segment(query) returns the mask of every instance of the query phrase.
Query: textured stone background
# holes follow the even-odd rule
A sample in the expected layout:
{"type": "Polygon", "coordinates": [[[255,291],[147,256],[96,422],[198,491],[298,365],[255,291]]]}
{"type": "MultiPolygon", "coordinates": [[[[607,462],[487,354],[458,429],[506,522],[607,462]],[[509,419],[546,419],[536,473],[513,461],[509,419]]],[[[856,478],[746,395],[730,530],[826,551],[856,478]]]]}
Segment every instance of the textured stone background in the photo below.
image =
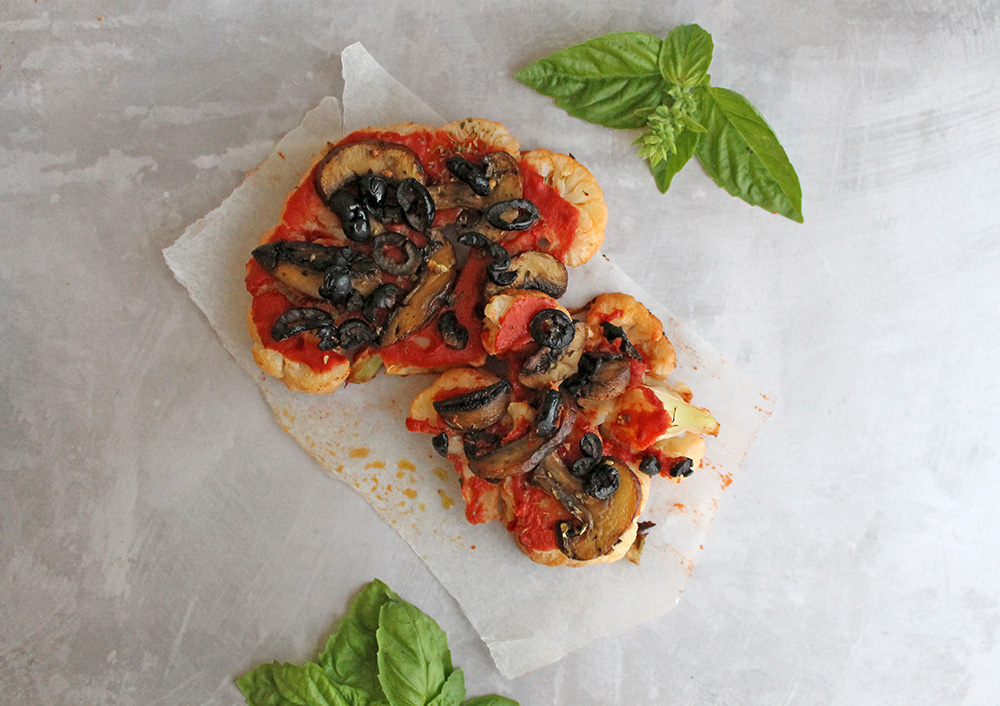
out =
{"type": "Polygon", "coordinates": [[[527,703],[986,704],[1000,691],[1000,529],[997,437],[1000,210],[996,207],[1000,150],[1000,4],[996,0],[898,3],[842,2],[635,2],[609,16],[606,2],[538,3],[178,1],[166,2],[8,2],[0,22],[0,330],[0,691],[5,702],[31,704],[234,704],[242,701],[231,680],[258,661],[309,659],[359,586],[377,575],[440,620],[473,694],[498,691],[527,703]],[[406,545],[348,488],[327,478],[286,434],[162,262],[161,249],[222,200],[322,96],[341,94],[339,51],[358,39],[396,77],[447,118],[481,114],[507,123],[523,143],[572,152],[595,171],[612,212],[604,251],[677,315],[771,390],[778,406],[722,506],[681,603],[663,618],[510,683],[502,680],[470,624],[406,545]],[[684,22],[698,22],[715,37],[714,82],[745,94],[773,125],[802,178],[806,224],[802,227],[735,201],[692,165],[661,198],[630,143],[635,136],[574,121],[510,77],[517,68],[566,45],[615,30],[661,34],[684,22]]]}

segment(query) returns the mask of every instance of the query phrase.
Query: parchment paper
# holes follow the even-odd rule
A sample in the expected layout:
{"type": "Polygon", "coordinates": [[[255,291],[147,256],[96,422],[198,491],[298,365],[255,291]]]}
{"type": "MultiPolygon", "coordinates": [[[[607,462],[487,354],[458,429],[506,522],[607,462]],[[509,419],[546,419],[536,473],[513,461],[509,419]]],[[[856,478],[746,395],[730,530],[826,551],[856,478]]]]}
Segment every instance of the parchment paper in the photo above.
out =
{"type": "Polygon", "coordinates": [[[510,679],[551,663],[599,637],[617,634],[661,615],[676,604],[720,500],[773,406],[757,384],[680,322],[602,255],[570,273],[570,287],[562,303],[577,307],[599,292],[620,291],[634,295],[659,317],[677,351],[678,368],[671,379],[689,382],[697,403],[712,410],[722,426],[718,439],[709,439],[705,466],[680,484],[654,478],[650,501],[642,518],[657,523],[646,542],[640,567],[626,561],[580,569],[541,567],[524,558],[499,522],[476,526],[466,523],[457,474],[431,450],[429,436],[406,432],[404,423],[410,400],[434,378],[381,376],[362,386],[349,386],[323,398],[289,391],[282,383],[263,376],[253,361],[244,317],[251,300],[243,285],[244,266],[261,235],[278,221],[284,199],[330,141],[363,126],[411,121],[441,124],[464,116],[441,117],[386,73],[359,43],[344,49],[344,120],[337,100],[324,98],[219,207],[194,224],[164,253],[169,267],[205,314],[236,361],[260,385],[279,422],[330,474],[353,487],[401,535],[456,600],[488,646],[500,672],[510,679]]]}

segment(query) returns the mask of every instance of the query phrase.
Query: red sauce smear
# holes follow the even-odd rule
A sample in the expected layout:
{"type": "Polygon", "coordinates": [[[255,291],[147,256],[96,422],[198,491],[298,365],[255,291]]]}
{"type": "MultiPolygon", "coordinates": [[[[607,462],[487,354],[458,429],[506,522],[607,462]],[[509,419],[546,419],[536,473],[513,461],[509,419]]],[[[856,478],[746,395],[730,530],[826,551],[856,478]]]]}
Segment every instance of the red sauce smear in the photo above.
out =
{"type": "Polygon", "coordinates": [[[628,389],[622,396],[619,413],[616,418],[609,420],[606,424],[617,441],[629,448],[638,451],[644,451],[669,429],[672,420],[670,415],[654,392],[645,386],[628,389]]]}
{"type": "Polygon", "coordinates": [[[577,208],[562,197],[553,187],[546,184],[542,176],[525,162],[520,162],[519,166],[522,176],[523,198],[530,200],[539,210],[540,218],[530,229],[513,234],[503,243],[512,254],[532,250],[541,250],[565,262],[575,237],[579,214],[577,208]]]}
{"type": "Polygon", "coordinates": [[[288,359],[306,364],[315,372],[320,373],[328,371],[346,359],[335,351],[321,351],[317,346],[314,338],[309,334],[301,334],[276,342],[271,335],[271,330],[276,320],[293,305],[282,293],[275,291],[269,291],[255,295],[251,307],[251,316],[263,346],[281,352],[288,359]]]}

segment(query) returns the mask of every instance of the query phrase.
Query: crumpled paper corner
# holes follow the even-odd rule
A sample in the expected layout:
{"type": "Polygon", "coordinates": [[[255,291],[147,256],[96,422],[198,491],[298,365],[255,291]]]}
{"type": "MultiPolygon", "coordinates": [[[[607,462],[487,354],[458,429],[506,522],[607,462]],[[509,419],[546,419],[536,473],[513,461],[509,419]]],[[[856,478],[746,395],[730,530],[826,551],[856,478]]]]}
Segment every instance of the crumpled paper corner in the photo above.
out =
{"type": "Polygon", "coordinates": [[[438,125],[447,122],[393,78],[357,43],[343,50],[344,110],[334,98],[323,99],[218,208],[188,228],[164,253],[168,266],[209,320],[238,364],[259,384],[278,421],[328,473],[351,486],[398,532],[452,595],[487,644],[500,672],[509,679],[545,666],[600,637],[613,636],[662,615],[677,603],[720,500],[773,407],[758,384],[730,363],[601,255],[571,272],[571,286],[562,301],[569,307],[582,305],[599,292],[620,291],[632,294],[660,318],[677,352],[678,366],[673,379],[684,380],[694,389],[696,403],[711,409],[722,425],[718,439],[710,439],[704,467],[682,483],[654,482],[644,519],[657,523],[645,544],[640,567],[626,561],[580,569],[536,566],[520,553],[499,522],[472,526],[465,521],[457,474],[431,450],[426,436],[407,432],[403,424],[410,400],[434,378],[379,376],[359,390],[353,385],[322,398],[288,391],[281,382],[263,377],[254,362],[244,316],[251,300],[243,285],[244,265],[261,236],[278,221],[285,198],[330,142],[359,127],[412,121],[438,125]]]}

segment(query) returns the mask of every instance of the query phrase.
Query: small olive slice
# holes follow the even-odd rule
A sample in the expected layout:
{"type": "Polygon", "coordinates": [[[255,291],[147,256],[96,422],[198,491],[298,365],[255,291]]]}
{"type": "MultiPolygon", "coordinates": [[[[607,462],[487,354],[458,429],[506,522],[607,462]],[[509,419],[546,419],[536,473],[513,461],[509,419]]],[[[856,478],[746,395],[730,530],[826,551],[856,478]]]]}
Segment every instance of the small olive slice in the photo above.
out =
{"type": "Polygon", "coordinates": [[[507,411],[511,395],[511,383],[505,379],[487,387],[446,398],[434,401],[432,406],[448,427],[464,431],[485,429],[500,419],[507,411]]]}
{"type": "Polygon", "coordinates": [[[529,324],[529,332],[533,339],[541,346],[556,350],[561,350],[567,347],[573,340],[576,334],[576,330],[573,322],[569,315],[558,309],[548,308],[541,310],[533,316],[529,324]]]}
{"type": "Polygon", "coordinates": [[[526,199],[520,198],[495,203],[486,211],[485,216],[488,223],[499,230],[508,231],[520,231],[529,229],[540,217],[540,213],[535,204],[526,199]]]}

